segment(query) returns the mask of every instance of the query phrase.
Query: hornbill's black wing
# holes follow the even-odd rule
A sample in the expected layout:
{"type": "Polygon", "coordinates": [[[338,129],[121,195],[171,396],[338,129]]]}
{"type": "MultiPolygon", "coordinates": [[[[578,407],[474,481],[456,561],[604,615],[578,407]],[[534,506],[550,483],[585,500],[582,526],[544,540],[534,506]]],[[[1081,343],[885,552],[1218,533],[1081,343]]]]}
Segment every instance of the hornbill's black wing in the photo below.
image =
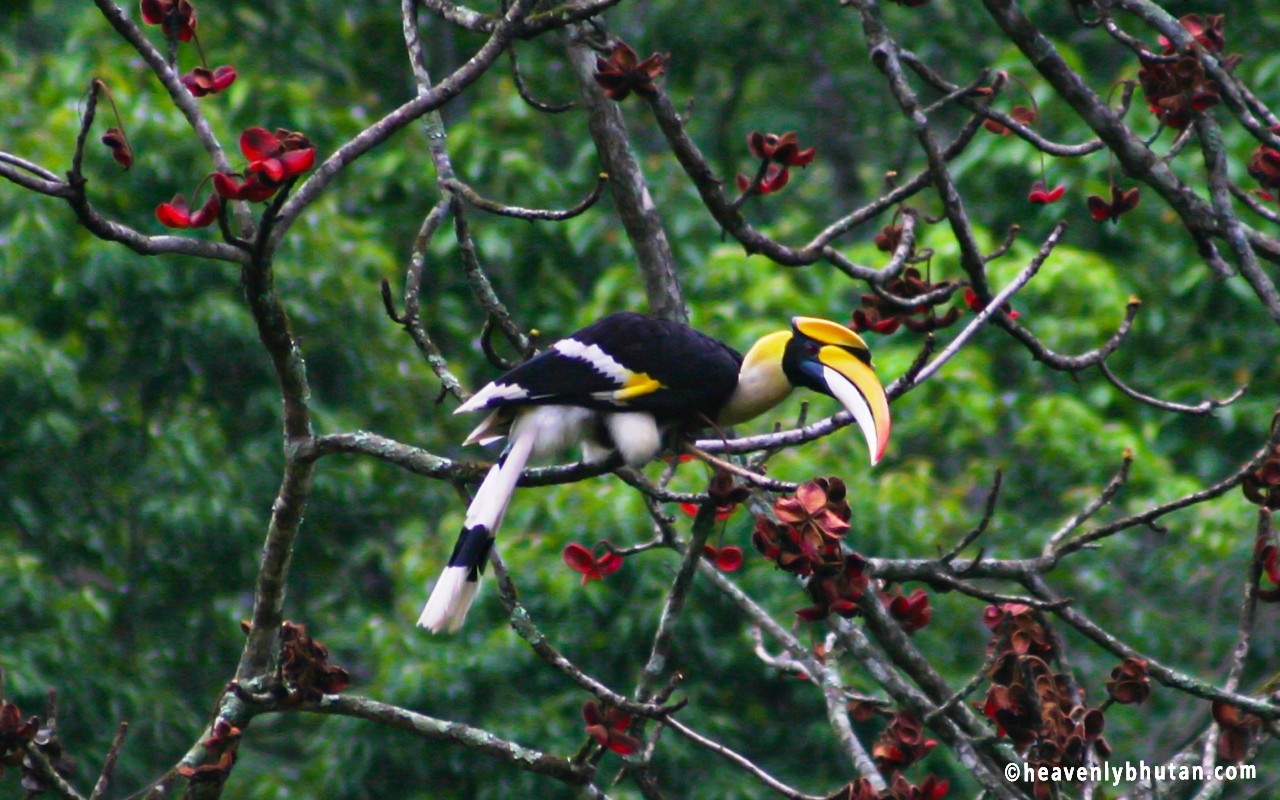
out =
{"type": "Polygon", "coordinates": [[[691,418],[702,415],[713,418],[736,385],[742,357],[732,348],[681,323],[632,312],[612,314],[560,340],[534,358],[518,366],[484,388],[464,407],[468,410],[530,404],[562,404],[609,410],[645,410],[661,417],[691,418]]]}

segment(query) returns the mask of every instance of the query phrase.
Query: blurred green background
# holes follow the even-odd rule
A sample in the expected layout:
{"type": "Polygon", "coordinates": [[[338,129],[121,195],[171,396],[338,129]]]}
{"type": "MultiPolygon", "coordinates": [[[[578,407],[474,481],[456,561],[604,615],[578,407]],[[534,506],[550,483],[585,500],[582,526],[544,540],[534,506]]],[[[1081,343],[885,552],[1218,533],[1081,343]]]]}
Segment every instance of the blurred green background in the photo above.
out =
{"type": "MultiPolygon", "coordinates": [[[[140,256],[86,234],[65,205],[6,184],[0,187],[0,643],[5,697],[41,714],[46,687],[58,689],[61,728],[87,787],[120,719],[132,723],[116,784],[132,791],[173,764],[197,737],[238,657],[263,535],[282,466],[278,391],[231,267],[188,258],[140,256]]],[[[1244,399],[1208,418],[1180,416],[1132,403],[1092,370],[1073,377],[1044,369],[1007,335],[987,329],[933,380],[894,403],[894,437],[884,463],[868,473],[861,437],[844,434],[777,456],[770,473],[790,481],[837,473],[852,485],[853,547],[868,556],[931,556],[975,525],[995,470],[1005,470],[1004,492],[985,547],[993,557],[1029,556],[1113,475],[1127,446],[1137,454],[1131,481],[1104,518],[1173,498],[1225,476],[1261,444],[1276,404],[1276,330],[1240,279],[1214,281],[1170,212],[1152,195],[1115,227],[1090,221],[1083,197],[1107,192],[1108,156],[1045,163],[1050,185],[1067,184],[1064,201],[1042,208],[1024,200],[1042,160],[1025,142],[982,133],[954,167],[971,216],[991,247],[1014,222],[1024,229],[1011,253],[991,266],[996,286],[1012,277],[1059,218],[1071,223],[1063,245],[1014,303],[1024,323],[1059,353],[1094,348],[1115,330],[1131,294],[1145,302],[1133,335],[1110,363],[1134,387],[1192,404],[1250,384],[1244,399]]],[[[285,616],[304,623],[354,675],[352,691],[487,728],[529,746],[569,755],[583,744],[582,693],[543,665],[507,626],[490,585],[459,636],[431,637],[412,626],[464,514],[455,491],[366,458],[336,457],[321,462],[291,573],[285,616]]],[[[854,13],[818,0],[749,4],[661,0],[610,10],[606,22],[641,53],[670,52],[666,84],[678,104],[694,98],[690,129],[723,177],[753,169],[746,133],[794,130],[819,156],[783,193],[750,203],[747,216],[773,236],[799,245],[828,222],[878,194],[885,171],[913,174],[923,165],[914,137],[870,65],[854,13]]],[[[439,383],[380,305],[379,280],[400,286],[414,234],[437,195],[424,134],[417,125],[352,165],[292,229],[276,261],[278,284],[307,358],[319,433],[368,429],[449,457],[488,458],[458,446],[470,424],[435,402],[439,383]]],[[[0,148],[65,174],[91,76],[109,83],[138,158],[126,174],[95,144],[85,164],[92,198],[106,214],[155,234],[154,206],[193,189],[212,167],[143,63],[90,5],[33,0],[0,6],[0,148]]],[[[326,154],[413,94],[396,2],[199,2],[199,37],[212,65],[234,64],[240,80],[201,106],[231,154],[239,131],[252,125],[302,130],[326,154]]],[[[1236,493],[1165,519],[1166,532],[1134,530],[1070,560],[1050,577],[1083,610],[1148,653],[1203,678],[1222,678],[1251,547],[1255,511],[1236,493]]],[[[501,548],[540,627],[587,671],[622,691],[635,686],[676,561],[669,553],[633,558],[606,582],[583,587],[558,556],[567,541],[631,543],[649,536],[639,496],[612,478],[517,493],[501,548]]],[[[285,715],[254,720],[227,792],[238,798],[485,798],[567,795],[566,788],[474,755],[352,720],[285,715]]],[[[758,661],[742,616],[708,588],[695,589],[675,654],[691,704],[680,718],[810,792],[828,791],[851,777],[814,688],[758,661]]],[[[623,107],[673,245],[695,325],[741,348],[798,312],[847,320],[863,289],[826,266],[785,270],[724,241],[637,101],[623,107]]],[[[644,305],[631,252],[607,198],[592,212],[560,225],[472,216],[480,257],[519,322],[553,337],[607,312],[644,305]]],[[[599,169],[581,111],[548,117],[524,105],[502,63],[444,113],[458,175],[486,195],[522,206],[568,207],[587,191],[599,169]]],[[[1035,93],[1046,136],[1073,143],[1089,137],[975,5],[938,1],[916,10],[886,4],[885,19],[904,45],[963,84],[985,66],[1008,70],[1035,93]]],[[[495,376],[475,342],[483,315],[471,301],[449,234],[433,241],[422,313],[456,370],[473,388],[495,376]]],[[[1208,705],[1158,688],[1147,706],[1109,711],[1107,736],[1120,758],[1164,758],[1208,720],[1208,705]]],[[[1280,21],[1259,2],[1169,3],[1171,13],[1228,11],[1228,51],[1245,55],[1239,71],[1268,100],[1280,67],[1280,21]]],[[[1028,9],[1099,92],[1136,73],[1136,61],[1101,32],[1076,26],[1067,3],[1027,2],[1028,9]]],[[[932,624],[914,638],[957,687],[984,663],[980,602],[941,594],[932,624]]],[[[675,797],[730,798],[757,795],[741,775],[668,733],[654,764],[675,797]]],[[[547,102],[577,96],[560,37],[518,44],[528,84],[547,102]]],[[[806,602],[789,579],[751,552],[738,580],[784,619],[806,602]]],[[[482,41],[424,16],[434,78],[443,77],[482,41]]],[[[907,330],[870,340],[885,380],[903,372],[922,342],[907,330]]],[[[1114,659],[1067,635],[1078,676],[1096,703],[1114,659]]],[[[923,229],[933,279],[961,277],[950,232],[941,224],[923,229]]],[[[875,267],[886,260],[869,241],[885,218],[838,243],[848,257],[875,267]]],[[[1244,685],[1276,669],[1275,636],[1258,635],[1244,685]]],[[[721,541],[750,549],[751,518],[744,511],[725,523],[721,541]]],[[[939,749],[924,767],[970,790],[969,779],[939,749]]],[[[1238,181],[1254,143],[1225,125],[1238,181]]],[[[677,483],[697,491],[706,474],[689,463],[677,483]]],[[[799,413],[797,398],[753,430],[799,413]]],[[[1000,105],[1026,104],[1026,88],[1012,86],[1000,105]]],[[[938,115],[938,130],[954,132],[964,117],[938,115]]],[[[1138,100],[1132,125],[1155,133],[1138,100]]],[[[937,199],[922,194],[913,205],[936,215],[937,199]]],[[[869,678],[849,672],[852,687],[874,693],[869,678]]],[[[1276,612],[1264,608],[1259,630],[1275,630],[1276,612]]],[[[1195,177],[1191,153],[1173,167],[1195,177]]],[[[869,743],[881,722],[858,728],[869,743]]]]}

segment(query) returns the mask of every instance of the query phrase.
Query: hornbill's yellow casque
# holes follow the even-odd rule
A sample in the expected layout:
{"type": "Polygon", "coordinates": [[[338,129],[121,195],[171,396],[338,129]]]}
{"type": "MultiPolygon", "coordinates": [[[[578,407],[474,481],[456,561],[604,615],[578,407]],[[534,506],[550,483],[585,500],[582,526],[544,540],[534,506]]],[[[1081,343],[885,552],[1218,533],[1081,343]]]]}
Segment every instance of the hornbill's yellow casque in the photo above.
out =
{"type": "Polygon", "coordinates": [[[746,421],[777,405],[798,385],[835,397],[848,409],[866,437],[873,466],[883,454],[891,430],[887,397],[871,366],[869,348],[858,334],[837,322],[796,316],[790,330],[774,332],[758,340],[744,357],[726,345],[683,324],[636,313],[613,314],[561,340],[478,391],[454,413],[487,410],[491,412],[464,443],[487,443],[507,436],[508,445],[476,491],[453,553],[417,623],[435,632],[459,628],[471,604],[492,542],[517,482],[528,460],[580,444],[586,461],[600,461],[617,451],[629,466],[643,465],[658,454],[666,437],[712,425],[730,425],[746,421]]]}

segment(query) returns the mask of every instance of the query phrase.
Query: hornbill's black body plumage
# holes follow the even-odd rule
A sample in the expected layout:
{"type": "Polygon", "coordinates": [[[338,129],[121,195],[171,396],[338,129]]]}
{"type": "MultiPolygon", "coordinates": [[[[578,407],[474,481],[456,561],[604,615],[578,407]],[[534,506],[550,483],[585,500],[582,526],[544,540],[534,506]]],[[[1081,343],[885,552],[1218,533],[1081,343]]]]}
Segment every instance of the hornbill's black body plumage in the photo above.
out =
{"type": "Polygon", "coordinates": [[[452,555],[418,622],[433,631],[454,630],[460,626],[470,605],[493,540],[519,476],[530,459],[579,445],[586,461],[600,461],[617,451],[629,465],[639,466],[656,457],[669,437],[712,425],[727,425],[745,421],[776,405],[798,385],[836,397],[852,414],[867,439],[873,465],[880,458],[888,439],[890,423],[885,393],[871,368],[869,351],[859,335],[839,324],[815,318],[795,317],[791,330],[765,335],[744,356],[726,345],[683,324],[641,314],[627,312],[610,315],[574,333],[482,388],[456,411],[490,411],[464,443],[485,443],[506,437],[509,444],[477,490],[452,555]]]}

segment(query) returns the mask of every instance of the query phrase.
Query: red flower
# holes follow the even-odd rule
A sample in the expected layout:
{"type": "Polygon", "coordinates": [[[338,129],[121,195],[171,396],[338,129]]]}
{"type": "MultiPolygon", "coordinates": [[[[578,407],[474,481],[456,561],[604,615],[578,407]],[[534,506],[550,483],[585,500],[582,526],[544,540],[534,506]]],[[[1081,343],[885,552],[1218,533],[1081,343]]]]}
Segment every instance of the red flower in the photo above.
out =
{"type": "Polygon", "coordinates": [[[1043,180],[1038,180],[1033,183],[1030,191],[1028,195],[1028,201],[1032,203],[1041,204],[1050,204],[1058,201],[1064,195],[1065,189],[1065,185],[1060,185],[1050,190],[1048,190],[1043,180]]]}
{"type": "Polygon", "coordinates": [[[922,723],[914,716],[908,712],[902,712],[893,717],[888,727],[883,731],[872,749],[872,755],[882,773],[891,774],[899,772],[920,760],[937,745],[936,741],[925,736],[922,723]]]}
{"type": "Polygon", "coordinates": [[[166,35],[174,35],[182,42],[191,41],[194,36],[197,20],[194,8],[190,0],[141,0],[140,5],[141,16],[146,24],[161,25],[166,35]]]}
{"type": "Polygon", "coordinates": [[[751,153],[761,160],[773,162],[785,167],[797,166],[803,168],[813,161],[816,155],[816,148],[812,147],[803,150],[799,148],[797,135],[794,131],[781,134],[763,134],[757,130],[748,135],[748,146],[751,153]]]}
{"type": "MultiPolygon", "coordinates": [[[[1270,189],[1280,189],[1280,151],[1260,145],[1251,155],[1247,168],[1250,175],[1264,187],[1270,189]]],[[[1272,126],[1272,133],[1280,135],[1280,125],[1272,126]]],[[[1272,199],[1269,195],[1266,199],[1272,199]]]]}
{"type": "Polygon", "coordinates": [[[817,478],[800,485],[792,495],[782,497],[774,502],[774,511],[779,521],[836,540],[844,536],[850,528],[849,520],[851,511],[846,498],[847,490],[842,480],[836,477],[817,478]]]}
{"type": "Polygon", "coordinates": [[[631,716],[615,706],[606,705],[603,709],[593,700],[585,702],[583,709],[583,717],[587,724],[586,731],[601,744],[622,755],[631,755],[640,748],[640,740],[625,733],[631,722],[631,716]]]}
{"type": "Polygon", "coordinates": [[[191,93],[198,98],[217,93],[230,86],[237,78],[235,67],[225,65],[212,70],[202,67],[197,67],[180,77],[181,81],[191,93]]]}
{"type": "Polygon", "coordinates": [[[653,95],[657,90],[654,81],[665,73],[666,63],[666,55],[655,52],[641,62],[638,58],[636,52],[624,42],[619,41],[608,58],[597,58],[594,78],[602,88],[607,97],[616,101],[624,100],[633,91],[641,95],[653,95]]]}
{"type": "Polygon", "coordinates": [[[925,627],[931,621],[932,613],[927,593],[922,589],[916,589],[909,595],[896,594],[892,596],[884,595],[882,598],[891,617],[898,621],[904,631],[910,634],[925,627]]]}
{"type": "Polygon", "coordinates": [[[217,219],[221,209],[221,200],[217,194],[211,194],[209,198],[201,208],[193,213],[190,209],[185,198],[182,194],[176,194],[169,203],[162,203],[156,209],[156,218],[165,226],[171,228],[201,228],[209,226],[217,219]]]}
{"type": "Polygon", "coordinates": [[[611,550],[607,550],[603,555],[598,558],[587,548],[577,543],[570,543],[564,548],[562,556],[566,564],[571,568],[583,574],[581,583],[584,585],[593,580],[603,580],[605,576],[616,571],[622,566],[623,560],[621,556],[611,550]]]}
{"type": "Polygon", "coordinates": [[[240,138],[240,150],[249,161],[248,173],[255,173],[277,183],[307,171],[314,165],[315,149],[303,134],[279,129],[273,134],[260,127],[251,127],[243,132],[240,138]]]}
{"type": "Polygon", "coordinates": [[[1239,763],[1248,753],[1251,746],[1262,733],[1263,724],[1261,719],[1255,715],[1241,710],[1234,706],[1215,700],[1212,704],[1212,717],[1219,726],[1218,753],[1224,760],[1239,763]]]}
{"type": "Polygon", "coordinates": [[[707,544],[703,548],[704,557],[722,571],[729,572],[735,571],[743,565],[743,554],[741,548],[734,546],[728,546],[720,548],[707,544]]]}
{"type": "MultiPolygon", "coordinates": [[[[748,135],[748,150],[761,161],[762,174],[754,193],[764,195],[781,190],[789,181],[789,168],[794,167],[805,167],[816,158],[816,147],[800,149],[796,133],[768,134],[754,131],[748,135]]],[[[754,180],[740,173],[735,180],[740,193],[750,189],[754,180]]]]}
{"type": "Polygon", "coordinates": [[[111,127],[101,136],[101,142],[111,150],[113,159],[126,170],[132,166],[133,160],[133,154],[121,127],[111,127]]]}
{"type": "Polygon", "coordinates": [[[1113,669],[1106,684],[1106,689],[1110,698],[1119,704],[1141,704],[1148,698],[1151,689],[1148,673],[1148,662],[1142,659],[1126,658],[1120,665],[1113,669]]]}
{"type": "Polygon", "coordinates": [[[1111,196],[1110,202],[1097,195],[1092,195],[1087,198],[1087,206],[1092,217],[1097,222],[1118,221],[1119,217],[1136,207],[1140,199],[1140,192],[1137,186],[1124,191],[1112,183],[1110,188],[1111,196]]]}
{"type": "Polygon", "coordinates": [[[214,189],[225,199],[255,202],[267,199],[286,181],[312,168],[315,160],[315,148],[303,134],[279,129],[273,134],[262,127],[253,127],[244,131],[240,138],[240,148],[248,163],[243,181],[238,181],[231,175],[218,173],[213,176],[214,189]]]}

